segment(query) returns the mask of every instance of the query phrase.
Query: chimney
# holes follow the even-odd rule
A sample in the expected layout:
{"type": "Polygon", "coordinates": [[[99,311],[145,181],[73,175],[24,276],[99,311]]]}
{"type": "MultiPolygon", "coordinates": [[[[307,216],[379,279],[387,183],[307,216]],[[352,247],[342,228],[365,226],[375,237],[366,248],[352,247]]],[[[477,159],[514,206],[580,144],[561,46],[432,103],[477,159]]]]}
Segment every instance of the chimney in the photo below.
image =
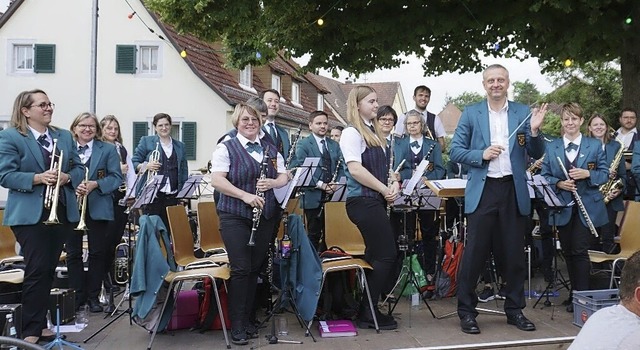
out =
{"type": "Polygon", "coordinates": [[[352,84],[352,81],[347,78],[345,81],[345,84],[352,84]]]}

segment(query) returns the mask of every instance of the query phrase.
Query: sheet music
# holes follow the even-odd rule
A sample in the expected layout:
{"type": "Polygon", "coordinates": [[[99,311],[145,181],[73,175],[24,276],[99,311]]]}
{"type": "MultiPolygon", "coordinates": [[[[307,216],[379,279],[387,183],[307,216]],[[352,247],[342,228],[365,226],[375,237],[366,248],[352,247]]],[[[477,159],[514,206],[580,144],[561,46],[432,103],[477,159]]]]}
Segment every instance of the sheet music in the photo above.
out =
{"type": "Polygon", "coordinates": [[[347,190],[347,183],[345,175],[336,182],[340,185],[338,185],[336,190],[333,194],[330,200],[331,201],[333,202],[344,201],[346,200],[347,190]]]}
{"type": "Polygon", "coordinates": [[[425,171],[425,170],[429,164],[429,160],[423,159],[417,167],[411,178],[408,182],[406,186],[403,190],[402,193],[406,195],[411,195],[416,186],[421,179],[425,171]]]}
{"type": "MultiPolygon", "coordinates": [[[[575,203],[572,201],[565,205],[561,199],[556,196],[555,192],[551,189],[551,185],[547,181],[542,175],[538,174],[539,175],[534,175],[532,181],[527,181],[529,187],[535,186],[535,187],[544,197],[546,204],[550,207],[570,207],[575,203]]],[[[532,187],[530,190],[533,191],[532,187]]]]}
{"type": "Polygon", "coordinates": [[[135,202],[132,207],[137,209],[144,205],[152,203],[156,196],[159,189],[159,185],[164,177],[163,175],[155,175],[149,183],[144,186],[140,194],[135,202]]]}
{"type": "Polygon", "coordinates": [[[204,175],[197,174],[195,175],[191,175],[184,184],[182,188],[175,197],[180,199],[184,198],[192,198],[195,191],[199,186],[202,180],[204,175]]]}
{"type": "Polygon", "coordinates": [[[287,184],[279,188],[273,188],[276,199],[283,209],[286,207],[288,201],[292,194],[295,187],[302,186],[310,186],[313,177],[312,174],[312,170],[317,168],[320,161],[320,157],[307,157],[301,166],[293,170],[294,176],[287,184]]]}
{"type": "Polygon", "coordinates": [[[435,187],[442,190],[443,189],[458,189],[462,188],[462,189],[466,188],[467,183],[467,179],[446,179],[442,180],[434,180],[430,181],[435,187]]]}

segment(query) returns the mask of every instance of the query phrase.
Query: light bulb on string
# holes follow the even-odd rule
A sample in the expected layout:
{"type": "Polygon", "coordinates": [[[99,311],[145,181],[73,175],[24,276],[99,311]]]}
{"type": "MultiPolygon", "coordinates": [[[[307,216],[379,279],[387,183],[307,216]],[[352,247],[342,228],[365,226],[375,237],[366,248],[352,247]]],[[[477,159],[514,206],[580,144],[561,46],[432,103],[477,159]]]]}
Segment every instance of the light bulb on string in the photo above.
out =
{"type": "Polygon", "coordinates": [[[187,57],[187,53],[186,49],[184,49],[180,52],[180,56],[183,58],[186,58],[187,57]]]}
{"type": "Polygon", "coordinates": [[[257,59],[261,59],[262,57],[261,53],[257,51],[255,55],[255,56],[257,59]]]}
{"type": "Polygon", "coordinates": [[[568,58],[568,60],[567,58],[564,62],[564,66],[568,68],[569,67],[573,64],[573,61],[572,60],[568,58]]]}
{"type": "Polygon", "coordinates": [[[627,17],[625,20],[625,24],[630,25],[632,23],[632,19],[631,17],[627,17]]]}
{"type": "Polygon", "coordinates": [[[128,19],[132,19],[136,14],[135,10],[134,12],[131,13],[127,15],[128,19]]]}
{"type": "Polygon", "coordinates": [[[500,45],[497,41],[494,45],[493,49],[495,50],[493,51],[499,51],[500,49],[500,45]]]}
{"type": "Polygon", "coordinates": [[[318,26],[322,26],[324,24],[324,20],[321,18],[320,17],[317,21],[318,26]]]}

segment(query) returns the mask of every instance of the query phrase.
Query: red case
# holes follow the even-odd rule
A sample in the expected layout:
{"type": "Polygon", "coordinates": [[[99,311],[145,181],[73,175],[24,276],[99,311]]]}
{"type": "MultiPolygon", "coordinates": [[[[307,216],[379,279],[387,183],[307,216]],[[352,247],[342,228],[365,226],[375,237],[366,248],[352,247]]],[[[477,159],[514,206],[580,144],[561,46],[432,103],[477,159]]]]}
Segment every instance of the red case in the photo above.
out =
{"type": "Polygon", "coordinates": [[[171,319],[167,327],[167,330],[190,329],[196,325],[199,311],[199,303],[198,292],[195,290],[183,290],[178,292],[177,300],[172,315],[171,319]]]}

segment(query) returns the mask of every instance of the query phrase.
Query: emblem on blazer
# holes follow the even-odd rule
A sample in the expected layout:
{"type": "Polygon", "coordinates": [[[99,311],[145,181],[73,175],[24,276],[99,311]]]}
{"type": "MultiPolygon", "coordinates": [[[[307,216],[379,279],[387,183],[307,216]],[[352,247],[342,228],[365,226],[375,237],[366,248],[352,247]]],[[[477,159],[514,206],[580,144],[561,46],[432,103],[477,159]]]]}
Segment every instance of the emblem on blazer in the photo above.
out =
{"type": "Polygon", "coordinates": [[[427,171],[431,171],[430,172],[434,170],[434,164],[431,162],[430,162],[427,167],[427,171]]]}
{"type": "Polygon", "coordinates": [[[588,170],[594,170],[595,168],[595,162],[588,162],[587,165],[588,170]]]}
{"type": "Polygon", "coordinates": [[[525,133],[518,133],[517,136],[517,138],[519,146],[524,146],[526,141],[526,137],[525,133]]]}
{"type": "Polygon", "coordinates": [[[105,169],[98,169],[97,173],[97,177],[98,179],[102,179],[105,178],[106,174],[105,169]]]}

